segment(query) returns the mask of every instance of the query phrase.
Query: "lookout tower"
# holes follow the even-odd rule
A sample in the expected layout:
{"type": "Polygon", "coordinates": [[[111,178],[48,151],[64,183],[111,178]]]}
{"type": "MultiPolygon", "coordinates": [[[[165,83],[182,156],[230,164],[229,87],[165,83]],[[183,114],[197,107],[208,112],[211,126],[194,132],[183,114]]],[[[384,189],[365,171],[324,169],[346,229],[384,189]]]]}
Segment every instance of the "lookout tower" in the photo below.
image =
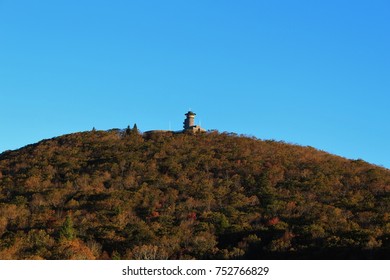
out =
{"type": "Polygon", "coordinates": [[[189,112],[185,114],[186,118],[184,121],[184,128],[185,130],[190,129],[195,125],[195,123],[194,119],[196,114],[194,112],[190,111],[189,112]]]}
{"type": "Polygon", "coordinates": [[[196,115],[194,112],[190,111],[189,111],[185,114],[186,118],[183,123],[184,125],[184,132],[193,132],[191,133],[203,132],[206,130],[202,128],[198,125],[195,125],[195,121],[194,119],[196,115]]]}

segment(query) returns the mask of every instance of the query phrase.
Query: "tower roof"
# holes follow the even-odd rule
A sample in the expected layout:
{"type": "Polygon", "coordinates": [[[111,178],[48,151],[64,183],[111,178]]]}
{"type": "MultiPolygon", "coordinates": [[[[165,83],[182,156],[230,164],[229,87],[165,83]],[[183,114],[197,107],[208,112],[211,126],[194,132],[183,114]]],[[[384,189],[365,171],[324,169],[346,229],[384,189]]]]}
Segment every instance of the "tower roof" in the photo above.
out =
{"type": "Polygon", "coordinates": [[[189,112],[184,115],[189,116],[194,116],[197,115],[193,112],[191,111],[187,111],[189,112]]]}

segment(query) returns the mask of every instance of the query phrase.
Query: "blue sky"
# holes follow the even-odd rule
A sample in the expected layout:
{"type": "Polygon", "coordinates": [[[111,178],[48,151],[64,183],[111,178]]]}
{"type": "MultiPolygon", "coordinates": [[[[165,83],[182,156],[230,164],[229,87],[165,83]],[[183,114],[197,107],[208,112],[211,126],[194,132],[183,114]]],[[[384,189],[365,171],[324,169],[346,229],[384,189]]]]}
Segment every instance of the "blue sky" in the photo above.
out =
{"type": "Polygon", "coordinates": [[[252,135],[262,139],[274,139],[302,145],[309,145],[348,158],[360,158],[372,163],[390,168],[390,109],[390,1],[367,1],[299,1],[232,0],[144,1],[59,0],[55,1],[0,0],[0,151],[15,149],[40,140],[78,131],[97,129],[123,128],[136,123],[141,130],[160,129],[181,129],[185,112],[190,108],[197,113],[197,120],[206,128],[252,135]]]}

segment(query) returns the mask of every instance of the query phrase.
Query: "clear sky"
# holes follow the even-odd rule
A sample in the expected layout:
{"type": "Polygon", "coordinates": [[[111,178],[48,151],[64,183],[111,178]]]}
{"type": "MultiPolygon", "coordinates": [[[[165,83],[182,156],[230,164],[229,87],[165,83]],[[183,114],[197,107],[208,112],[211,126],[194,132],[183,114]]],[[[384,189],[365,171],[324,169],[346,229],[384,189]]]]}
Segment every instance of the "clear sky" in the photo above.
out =
{"type": "Polygon", "coordinates": [[[146,1],[114,0],[110,1],[96,0],[0,0],[0,151],[16,148],[67,133],[96,129],[124,128],[136,122],[141,131],[156,129],[181,129],[185,112],[190,108],[197,113],[197,120],[206,128],[252,135],[262,139],[274,139],[302,145],[309,145],[344,157],[363,160],[390,168],[390,1],[328,0],[324,1],[302,0],[234,0],[154,0],[146,1]]]}

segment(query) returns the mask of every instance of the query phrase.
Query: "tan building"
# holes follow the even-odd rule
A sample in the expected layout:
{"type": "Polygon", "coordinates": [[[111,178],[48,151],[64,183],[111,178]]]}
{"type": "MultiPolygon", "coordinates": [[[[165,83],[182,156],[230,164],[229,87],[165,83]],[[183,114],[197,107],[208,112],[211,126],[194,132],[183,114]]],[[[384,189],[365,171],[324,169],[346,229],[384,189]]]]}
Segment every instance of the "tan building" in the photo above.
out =
{"type": "Polygon", "coordinates": [[[192,132],[194,133],[198,132],[202,132],[206,131],[198,125],[195,125],[195,118],[196,114],[194,112],[190,111],[189,111],[185,114],[186,118],[183,123],[184,124],[184,128],[183,132],[192,132]]]}

